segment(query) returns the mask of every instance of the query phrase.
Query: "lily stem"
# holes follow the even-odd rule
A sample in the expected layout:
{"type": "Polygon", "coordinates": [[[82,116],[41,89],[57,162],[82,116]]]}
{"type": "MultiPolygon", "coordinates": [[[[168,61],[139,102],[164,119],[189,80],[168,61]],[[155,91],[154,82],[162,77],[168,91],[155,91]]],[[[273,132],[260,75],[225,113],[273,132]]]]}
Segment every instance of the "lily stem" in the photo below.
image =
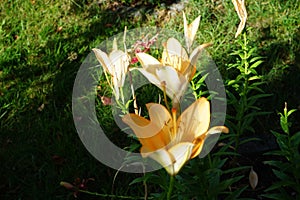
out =
{"type": "Polygon", "coordinates": [[[167,196],[167,200],[170,200],[171,198],[172,191],[174,186],[174,180],[175,180],[174,176],[170,176],[170,180],[169,185],[167,196]]]}
{"type": "Polygon", "coordinates": [[[167,110],[171,111],[170,110],[167,100],[166,89],[166,83],[164,81],[161,83],[162,85],[164,97],[164,99],[166,106],[167,110]]]}
{"type": "Polygon", "coordinates": [[[139,197],[125,196],[121,196],[106,194],[101,194],[96,192],[92,192],[84,190],[78,190],[78,192],[79,192],[92,195],[96,196],[105,197],[111,198],[126,199],[142,199],[140,200],[144,199],[143,197],[139,197]]]}

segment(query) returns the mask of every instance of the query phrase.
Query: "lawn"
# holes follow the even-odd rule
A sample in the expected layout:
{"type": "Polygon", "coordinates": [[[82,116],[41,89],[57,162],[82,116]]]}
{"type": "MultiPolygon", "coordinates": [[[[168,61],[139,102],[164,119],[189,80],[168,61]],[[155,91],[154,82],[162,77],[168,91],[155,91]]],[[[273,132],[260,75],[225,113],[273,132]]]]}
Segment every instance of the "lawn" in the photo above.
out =
{"type": "MultiPolygon", "coordinates": [[[[85,189],[102,195],[77,193],[78,199],[134,199],[138,197],[143,200],[146,194],[149,199],[165,199],[169,179],[164,169],[144,174],[135,174],[120,172],[101,163],[88,152],[82,143],[75,128],[72,113],[72,91],[77,72],[87,55],[102,42],[108,38],[124,31],[125,25],[129,31],[134,28],[153,26],[183,32],[183,10],[190,22],[200,15],[201,19],[196,39],[199,44],[210,42],[214,44],[206,49],[216,64],[222,76],[227,96],[227,115],[225,123],[231,133],[222,135],[216,146],[208,156],[200,159],[196,158],[188,162],[176,177],[172,199],[300,199],[300,83],[300,27],[299,23],[300,5],[297,0],[284,1],[280,0],[256,1],[252,0],[246,1],[248,16],[246,25],[247,45],[243,39],[243,35],[234,38],[239,20],[231,1],[192,0],[174,4],[170,1],[157,0],[147,1],[123,0],[118,1],[70,0],[54,1],[4,0],[0,6],[0,173],[0,199],[74,199],[74,191],[61,187],[60,182],[65,181],[77,186],[84,183],[85,189]],[[262,61],[249,75],[243,76],[243,63],[248,62],[239,57],[238,53],[248,53],[253,49],[251,57],[262,61]],[[258,176],[258,184],[254,190],[249,184],[249,175],[251,166],[258,176]],[[243,85],[256,75],[260,78],[245,91],[243,85]],[[284,113],[285,101],[288,110],[297,109],[287,117],[284,113]],[[253,100],[253,105],[240,103],[253,100]]],[[[124,149],[131,148],[136,151],[139,143],[116,128],[109,106],[103,105],[99,96],[108,96],[112,93],[103,76],[99,84],[98,95],[96,99],[98,119],[109,138],[124,149]]],[[[145,87],[136,92],[144,102],[154,101],[160,92],[156,87],[145,87]]],[[[207,88],[203,85],[195,91],[199,94],[207,88]]]]}

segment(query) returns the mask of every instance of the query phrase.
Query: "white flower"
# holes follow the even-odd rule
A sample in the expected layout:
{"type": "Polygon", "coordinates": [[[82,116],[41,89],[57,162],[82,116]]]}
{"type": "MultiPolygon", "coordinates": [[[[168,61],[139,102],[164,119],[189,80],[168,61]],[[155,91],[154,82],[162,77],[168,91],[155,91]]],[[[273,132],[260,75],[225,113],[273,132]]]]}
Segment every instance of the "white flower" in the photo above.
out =
{"type": "Polygon", "coordinates": [[[106,72],[110,74],[112,78],[113,88],[116,98],[117,101],[120,97],[119,90],[122,86],[123,87],[125,80],[127,70],[130,63],[130,58],[128,54],[120,50],[113,50],[109,55],[109,56],[104,52],[99,49],[94,48],[93,50],[98,60],[103,67],[105,71],[106,72]]]}

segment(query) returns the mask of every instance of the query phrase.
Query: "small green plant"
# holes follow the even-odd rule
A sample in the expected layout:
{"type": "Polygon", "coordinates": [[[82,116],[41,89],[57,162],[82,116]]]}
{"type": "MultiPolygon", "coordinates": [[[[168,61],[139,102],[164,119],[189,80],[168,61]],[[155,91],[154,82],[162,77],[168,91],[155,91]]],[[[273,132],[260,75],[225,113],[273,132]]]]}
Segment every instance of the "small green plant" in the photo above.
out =
{"type": "Polygon", "coordinates": [[[300,191],[300,155],[299,151],[300,139],[300,131],[294,134],[291,134],[289,128],[291,124],[288,119],[291,114],[297,110],[295,109],[288,111],[286,103],[283,113],[279,113],[280,117],[280,123],[283,133],[279,133],[274,131],[271,131],[276,138],[280,150],[278,150],[266,153],[266,155],[280,156],[278,160],[273,160],[265,161],[265,163],[273,167],[273,172],[279,180],[271,186],[265,190],[266,194],[261,195],[271,199],[299,199],[300,191]]]}
{"type": "Polygon", "coordinates": [[[248,131],[255,132],[253,126],[253,121],[256,116],[268,114],[268,112],[264,112],[261,108],[257,106],[257,102],[262,98],[270,96],[270,94],[265,94],[261,87],[264,82],[261,75],[258,74],[257,69],[263,61],[261,56],[256,56],[255,53],[258,50],[254,47],[250,47],[249,42],[246,36],[245,32],[242,39],[238,39],[237,42],[241,48],[233,52],[231,55],[237,56],[236,63],[230,64],[228,66],[231,71],[237,70],[238,74],[235,78],[231,79],[227,79],[226,83],[227,89],[226,91],[228,96],[228,104],[231,105],[232,111],[228,116],[227,119],[228,126],[230,127],[235,138],[235,149],[237,150],[239,146],[244,143],[249,142],[249,140],[240,141],[240,136],[248,131]]]}

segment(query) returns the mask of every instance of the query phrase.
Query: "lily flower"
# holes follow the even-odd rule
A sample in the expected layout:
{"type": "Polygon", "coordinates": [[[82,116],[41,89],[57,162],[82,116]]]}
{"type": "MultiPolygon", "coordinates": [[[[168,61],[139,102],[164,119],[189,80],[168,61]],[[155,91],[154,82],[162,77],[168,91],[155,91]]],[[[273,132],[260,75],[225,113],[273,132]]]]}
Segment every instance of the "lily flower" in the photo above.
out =
{"type": "Polygon", "coordinates": [[[93,50],[97,59],[103,67],[106,73],[110,74],[112,78],[113,88],[116,98],[116,100],[118,100],[120,96],[120,94],[119,90],[124,84],[127,70],[130,63],[130,58],[128,54],[120,50],[114,50],[108,55],[104,52],[99,49],[94,48],[93,50]]]}
{"type": "Polygon", "coordinates": [[[222,132],[228,133],[228,129],[223,126],[217,126],[209,129],[210,119],[210,104],[206,98],[200,98],[185,110],[178,119],[176,114],[177,110],[173,108],[171,113],[162,105],[154,103],[150,103],[146,105],[149,112],[150,120],[135,114],[128,114],[123,117],[123,121],[130,126],[142,145],[140,152],[143,157],[149,157],[153,159],[163,166],[170,175],[176,175],[186,162],[200,154],[204,144],[205,140],[210,134],[214,134],[222,132]]]}
{"type": "Polygon", "coordinates": [[[165,47],[163,51],[161,61],[159,61],[155,58],[148,54],[144,53],[137,53],[136,55],[142,66],[142,68],[135,68],[138,70],[152,83],[158,87],[163,90],[165,89],[167,94],[172,100],[176,102],[180,102],[182,96],[183,96],[189,82],[193,77],[196,71],[196,65],[198,57],[204,48],[211,44],[203,44],[199,46],[193,51],[189,57],[186,51],[182,46],[179,41],[174,38],[169,38],[166,43],[165,47]]]}
{"type": "Polygon", "coordinates": [[[200,16],[197,17],[191,24],[187,24],[187,20],[184,12],[183,11],[184,28],[184,34],[186,42],[186,46],[188,51],[189,52],[195,38],[196,33],[198,29],[200,21],[200,16]]]}

